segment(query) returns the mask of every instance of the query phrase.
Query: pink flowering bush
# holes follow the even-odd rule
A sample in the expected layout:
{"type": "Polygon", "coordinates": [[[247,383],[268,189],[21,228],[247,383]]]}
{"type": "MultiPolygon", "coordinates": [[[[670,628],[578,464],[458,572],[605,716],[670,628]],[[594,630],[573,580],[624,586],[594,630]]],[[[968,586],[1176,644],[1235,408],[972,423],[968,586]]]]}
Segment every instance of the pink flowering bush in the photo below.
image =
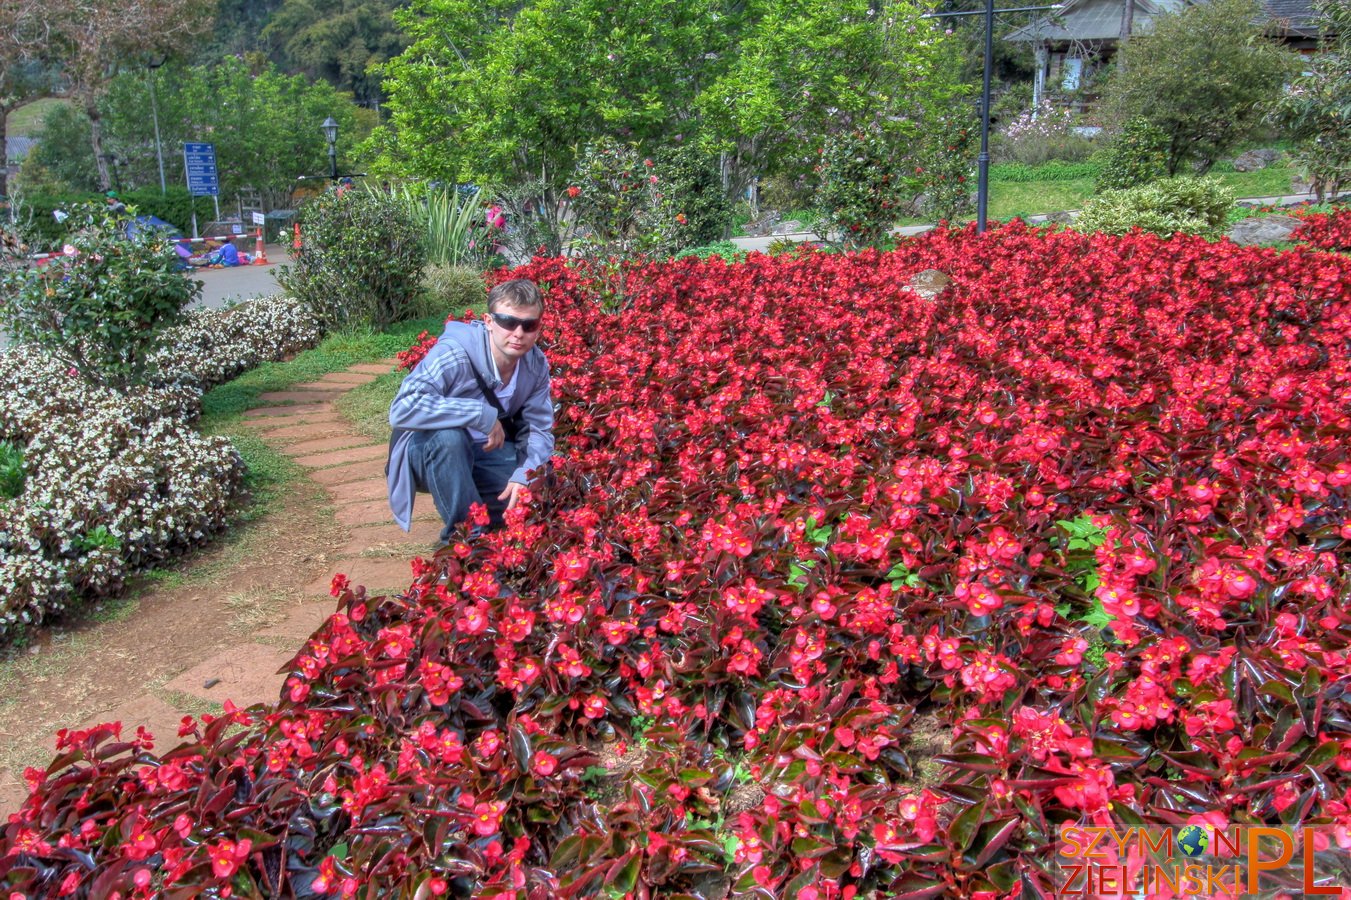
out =
{"type": "Polygon", "coordinates": [[[553,474],[499,531],[414,562],[407,593],[375,598],[339,575],[336,612],[293,658],[279,703],[184,722],[178,736],[124,738],[114,726],[60,735],[58,753],[0,839],[0,883],[11,897],[361,896],[850,898],[864,896],[986,898],[1049,895],[1059,824],[1222,822],[1351,825],[1351,724],[1346,705],[1351,477],[1351,261],[1333,254],[1245,248],[1191,238],[1042,232],[1016,223],[987,232],[939,230],[884,253],[755,255],[740,264],[690,258],[632,269],[626,311],[602,312],[588,267],[544,258],[511,273],[547,285],[560,443],[553,474]],[[937,296],[909,288],[912,276],[936,268],[951,280],[937,296]]]}

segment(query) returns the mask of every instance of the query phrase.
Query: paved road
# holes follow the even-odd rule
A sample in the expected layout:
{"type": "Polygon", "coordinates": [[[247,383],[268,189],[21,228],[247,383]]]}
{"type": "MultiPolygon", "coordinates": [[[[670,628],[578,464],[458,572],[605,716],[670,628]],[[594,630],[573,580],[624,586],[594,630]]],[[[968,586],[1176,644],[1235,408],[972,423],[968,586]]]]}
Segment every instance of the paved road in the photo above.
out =
{"type": "Polygon", "coordinates": [[[208,269],[197,269],[188,274],[202,284],[202,295],[192,308],[222,308],[230,302],[278,293],[280,289],[275,280],[275,273],[279,265],[290,261],[282,245],[268,244],[266,255],[271,264],[264,266],[249,265],[232,268],[208,269]]]}

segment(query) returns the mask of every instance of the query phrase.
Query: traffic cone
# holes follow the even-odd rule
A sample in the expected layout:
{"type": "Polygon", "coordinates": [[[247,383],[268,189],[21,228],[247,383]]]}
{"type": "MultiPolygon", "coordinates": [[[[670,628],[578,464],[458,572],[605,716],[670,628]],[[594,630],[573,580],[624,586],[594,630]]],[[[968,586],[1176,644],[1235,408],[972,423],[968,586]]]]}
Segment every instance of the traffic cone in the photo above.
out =
{"type": "Polygon", "coordinates": [[[260,226],[257,232],[254,265],[269,265],[266,255],[262,232],[262,228],[260,226]]]}

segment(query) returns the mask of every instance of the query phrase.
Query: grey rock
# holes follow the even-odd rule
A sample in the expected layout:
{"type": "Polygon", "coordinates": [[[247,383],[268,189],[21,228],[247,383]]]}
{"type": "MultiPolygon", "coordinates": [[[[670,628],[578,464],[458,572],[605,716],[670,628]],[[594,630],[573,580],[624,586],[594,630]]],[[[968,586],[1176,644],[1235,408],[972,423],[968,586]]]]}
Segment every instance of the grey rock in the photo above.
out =
{"type": "Polygon", "coordinates": [[[909,286],[913,289],[925,300],[932,300],[951,284],[951,277],[937,269],[928,269],[918,273],[910,279],[909,286]]]}
{"type": "Polygon", "coordinates": [[[796,220],[788,220],[774,227],[771,233],[775,235],[783,235],[793,233],[801,232],[805,230],[804,224],[796,220]]]}
{"type": "Polygon", "coordinates": [[[1273,149],[1256,149],[1244,153],[1234,159],[1233,164],[1236,172],[1256,171],[1265,168],[1281,157],[1281,152],[1273,149]]]}
{"type": "Polygon", "coordinates": [[[1301,223],[1300,219],[1288,216],[1274,215],[1246,218],[1234,224],[1230,230],[1229,237],[1234,243],[1247,246],[1269,244],[1289,240],[1290,235],[1301,223]]]}

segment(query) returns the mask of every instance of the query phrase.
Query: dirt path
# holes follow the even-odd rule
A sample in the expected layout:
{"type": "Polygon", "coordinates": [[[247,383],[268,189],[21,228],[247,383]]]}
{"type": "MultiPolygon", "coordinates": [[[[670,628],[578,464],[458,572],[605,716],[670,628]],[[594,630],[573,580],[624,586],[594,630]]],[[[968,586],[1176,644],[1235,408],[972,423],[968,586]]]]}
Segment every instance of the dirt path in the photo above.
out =
{"type": "Polygon", "coordinates": [[[219,711],[227,698],[240,706],[275,700],[283,680],[280,670],[336,605],[327,590],[338,571],[377,594],[405,589],[411,581],[410,559],[433,552],[440,523],[429,503],[424,504],[409,534],[393,524],[385,499],[383,470],[385,447],[353,431],[331,405],[334,398],[390,369],[392,363],[359,365],[283,393],[263,394],[264,405],[245,413],[251,428],[306,469],[310,477],[296,481],[280,509],[196,556],[133,600],[104,604],[86,624],[43,632],[28,649],[0,666],[0,821],[18,807],[28,792],[21,776],[27,766],[43,767],[52,757],[56,730],[119,720],[128,734],[142,724],[157,737],[157,751],[173,747],[181,717],[219,711]]]}

